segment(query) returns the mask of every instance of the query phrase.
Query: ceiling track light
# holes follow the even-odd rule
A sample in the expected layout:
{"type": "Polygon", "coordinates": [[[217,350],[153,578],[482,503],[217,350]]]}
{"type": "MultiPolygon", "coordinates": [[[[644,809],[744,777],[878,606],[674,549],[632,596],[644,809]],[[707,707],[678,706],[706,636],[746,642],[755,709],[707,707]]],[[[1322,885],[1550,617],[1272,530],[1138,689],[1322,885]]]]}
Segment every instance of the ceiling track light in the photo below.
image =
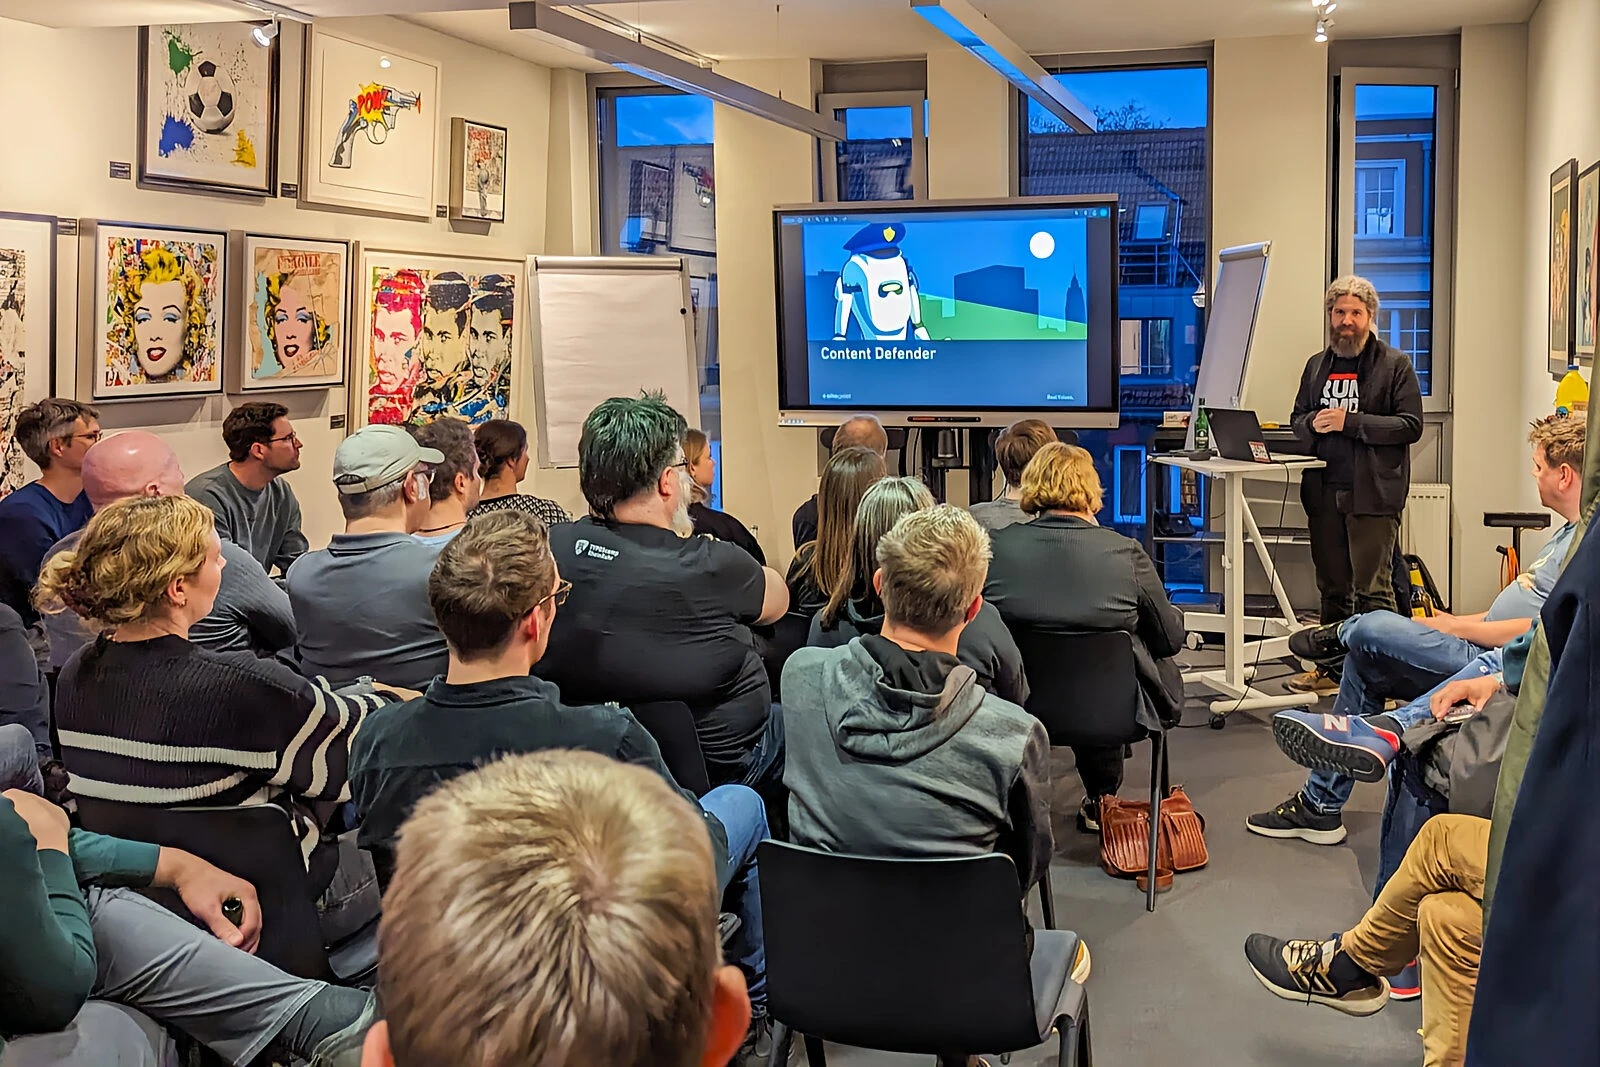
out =
{"type": "Polygon", "coordinates": [[[1317,17],[1316,27],[1314,35],[1314,42],[1320,44],[1327,43],[1329,39],[1329,27],[1333,25],[1333,21],[1329,16],[1338,8],[1338,0],[1311,0],[1317,17]]]}
{"type": "Polygon", "coordinates": [[[313,21],[312,16],[296,9],[271,0],[231,0],[236,6],[260,15],[268,16],[275,20],[282,19],[308,24],[313,21]]]}
{"type": "Polygon", "coordinates": [[[261,48],[270,48],[280,31],[277,15],[269,21],[255,26],[251,31],[251,38],[255,45],[261,48]]]}

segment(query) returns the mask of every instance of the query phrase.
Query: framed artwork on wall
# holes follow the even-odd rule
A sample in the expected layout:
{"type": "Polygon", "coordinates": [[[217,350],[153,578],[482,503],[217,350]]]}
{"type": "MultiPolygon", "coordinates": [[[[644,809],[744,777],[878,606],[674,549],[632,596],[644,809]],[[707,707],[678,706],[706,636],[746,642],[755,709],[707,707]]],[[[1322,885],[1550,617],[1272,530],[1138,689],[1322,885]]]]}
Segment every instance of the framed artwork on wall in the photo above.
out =
{"type": "Polygon", "coordinates": [[[450,218],[457,220],[505,222],[507,161],[507,132],[505,128],[457,117],[451,119],[450,189],[450,218]]]}
{"type": "Polygon", "coordinates": [[[275,195],[278,136],[278,43],[262,49],[251,41],[252,22],[156,25],[139,28],[138,176],[141,184],[258,196],[275,195]]]}
{"type": "Polygon", "coordinates": [[[18,488],[38,474],[15,438],[15,426],[22,409],[54,393],[53,365],[55,306],[55,253],[56,223],[54,217],[0,213],[0,497],[18,488]]]}
{"type": "Polygon", "coordinates": [[[512,366],[520,341],[520,262],[381,251],[362,251],[359,291],[359,352],[349,392],[351,430],[369,423],[420,424],[450,414],[475,424],[507,416],[512,398],[512,366]]]}
{"type": "Polygon", "coordinates": [[[1575,355],[1581,361],[1593,362],[1600,337],[1600,161],[1581,172],[1577,182],[1577,227],[1575,239],[1575,355]]]}
{"type": "Polygon", "coordinates": [[[347,242],[244,234],[240,240],[239,335],[237,373],[230,375],[230,388],[245,391],[337,386],[344,382],[347,357],[351,274],[351,249],[347,242]]]}
{"type": "Polygon", "coordinates": [[[224,311],[227,234],[151,226],[95,222],[84,236],[93,246],[94,329],[88,333],[91,391],[97,401],[221,393],[222,387],[221,355],[225,344],[224,311]]]}
{"type": "Polygon", "coordinates": [[[362,211],[430,218],[434,215],[434,177],[436,173],[440,68],[435,61],[378,46],[313,26],[308,31],[302,152],[301,198],[308,202],[362,211]]]}
{"type": "Polygon", "coordinates": [[[1550,186],[1549,287],[1549,372],[1558,379],[1574,364],[1574,344],[1575,280],[1574,243],[1577,208],[1577,162],[1574,158],[1563,164],[1552,173],[1550,186]]]}
{"type": "Polygon", "coordinates": [[[678,158],[674,160],[676,170],[673,179],[674,193],[669,247],[671,251],[714,255],[716,251],[715,206],[715,188],[712,169],[698,162],[678,158]]]}

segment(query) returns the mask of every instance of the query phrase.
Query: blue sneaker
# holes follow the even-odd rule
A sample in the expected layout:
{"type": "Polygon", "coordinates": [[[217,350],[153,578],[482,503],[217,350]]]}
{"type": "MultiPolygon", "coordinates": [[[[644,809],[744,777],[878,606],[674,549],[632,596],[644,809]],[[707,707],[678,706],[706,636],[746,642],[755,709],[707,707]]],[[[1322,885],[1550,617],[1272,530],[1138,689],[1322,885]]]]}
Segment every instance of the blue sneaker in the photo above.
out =
{"type": "Polygon", "coordinates": [[[1272,720],[1275,741],[1282,752],[1295,762],[1309,769],[1331,771],[1344,774],[1364,782],[1377,782],[1384,778],[1389,764],[1400,749],[1400,738],[1397,732],[1374,725],[1362,717],[1295,710],[1278,712],[1272,720]]]}
{"type": "Polygon", "coordinates": [[[1396,1000],[1407,1001],[1420,998],[1422,994],[1420,983],[1420,974],[1418,962],[1414,959],[1397,975],[1390,979],[1391,991],[1391,998],[1396,1000]]]}

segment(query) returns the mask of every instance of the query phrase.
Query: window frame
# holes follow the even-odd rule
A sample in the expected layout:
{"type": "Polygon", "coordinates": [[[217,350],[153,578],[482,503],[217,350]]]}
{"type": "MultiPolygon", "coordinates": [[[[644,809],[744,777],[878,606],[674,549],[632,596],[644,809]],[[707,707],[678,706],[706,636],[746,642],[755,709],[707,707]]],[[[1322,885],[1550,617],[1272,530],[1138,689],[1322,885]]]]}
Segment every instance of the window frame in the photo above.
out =
{"type": "MultiPolygon", "coordinates": [[[[926,202],[929,198],[927,127],[927,91],[913,90],[896,90],[818,93],[817,98],[817,111],[824,115],[851,108],[910,108],[912,119],[911,202],[926,202]]],[[[818,140],[818,165],[821,202],[840,202],[837,144],[818,140]]]]}
{"type": "MultiPolygon", "coordinates": [[[[1432,275],[1429,295],[1431,312],[1429,390],[1423,397],[1423,412],[1448,413],[1451,409],[1453,374],[1453,282],[1456,209],[1458,92],[1456,68],[1361,66],[1351,64],[1333,68],[1335,110],[1333,127],[1337,156],[1333,176],[1333,275],[1337,276],[1355,272],[1357,144],[1355,98],[1358,85],[1425,86],[1435,90],[1432,202],[1433,219],[1424,228],[1431,240],[1432,275]]],[[[1417,306],[1414,300],[1397,300],[1396,309],[1417,306]]],[[[1392,239],[1374,234],[1374,239],[1392,239]]]]}
{"type": "MultiPolygon", "coordinates": [[[[1364,188],[1364,178],[1368,173],[1390,172],[1394,175],[1393,188],[1389,191],[1394,200],[1391,209],[1390,228],[1388,233],[1358,232],[1356,236],[1364,238],[1404,238],[1406,215],[1405,209],[1406,165],[1405,159],[1382,159],[1374,158],[1355,160],[1355,181],[1353,189],[1353,200],[1361,209],[1364,217],[1367,213],[1364,207],[1365,196],[1374,190],[1364,188]]],[[[1379,189],[1377,193],[1381,196],[1383,191],[1379,189]]]]}

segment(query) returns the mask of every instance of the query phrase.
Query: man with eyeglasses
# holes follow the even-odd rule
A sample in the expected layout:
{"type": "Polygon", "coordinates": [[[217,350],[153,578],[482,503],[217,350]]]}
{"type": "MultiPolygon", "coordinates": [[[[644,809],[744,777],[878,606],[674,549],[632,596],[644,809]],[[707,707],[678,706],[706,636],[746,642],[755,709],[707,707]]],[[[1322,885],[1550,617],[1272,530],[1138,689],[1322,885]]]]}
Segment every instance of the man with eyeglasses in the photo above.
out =
{"type": "Polygon", "coordinates": [[[297,498],[282,475],[300,468],[301,442],[287,416],[288,408],[273,402],[247,402],[232,410],[223,422],[222,435],[229,452],[229,461],[193,477],[186,487],[186,494],[209,507],[215,515],[219,536],[245,548],[265,569],[283,572],[310,547],[301,529],[301,510],[297,498]]]}
{"type": "MultiPolygon", "coordinates": [[[[556,685],[529,674],[545,653],[558,611],[574,586],[561,578],[544,522],[529,513],[505,509],[476,516],[441,551],[428,582],[428,599],[449,647],[449,670],[419,697],[368,717],[351,751],[351,794],[361,816],[359,844],[372,853],[381,885],[389,882],[401,827],[418,801],[440,784],[503,757],[553,749],[583,750],[646,767],[676,786],[654,739],[627,709],[608,704],[567,705],[556,685]]],[[[764,1014],[765,973],[755,849],[768,834],[764,805],[753,789],[724,784],[699,797],[678,786],[700,813],[709,834],[725,906],[743,921],[729,949],[745,973],[753,1003],[764,1014]]]]}
{"type": "MultiPolygon", "coordinates": [[[[37,632],[39,617],[29,598],[46,551],[63,537],[84,526],[94,511],[83,489],[82,467],[85,454],[101,435],[96,408],[76,401],[51,397],[25,408],[18,416],[13,434],[25,455],[40,469],[40,477],[0,499],[0,601],[14,609],[26,625],[37,632]]],[[[35,641],[36,653],[44,654],[43,638],[35,641]]]]}

